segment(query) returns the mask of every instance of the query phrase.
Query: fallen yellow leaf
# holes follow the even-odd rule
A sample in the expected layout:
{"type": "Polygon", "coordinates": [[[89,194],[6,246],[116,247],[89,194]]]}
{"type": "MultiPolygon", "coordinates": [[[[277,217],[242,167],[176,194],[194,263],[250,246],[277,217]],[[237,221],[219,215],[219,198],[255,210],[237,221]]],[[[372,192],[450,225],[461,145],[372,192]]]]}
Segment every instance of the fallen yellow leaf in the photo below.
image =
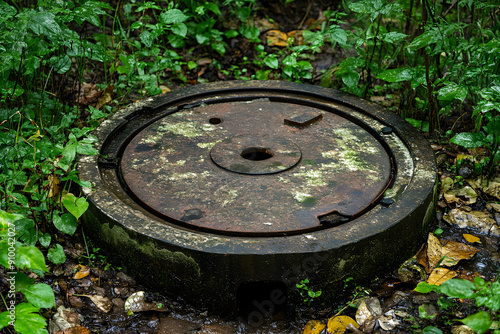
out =
{"type": "Polygon", "coordinates": [[[284,47],[288,45],[288,35],[278,30],[271,30],[266,33],[266,37],[268,45],[269,46],[277,46],[284,47]]]}
{"type": "Polygon", "coordinates": [[[73,279],[80,279],[85,277],[89,275],[90,271],[90,268],[85,266],[79,265],[78,264],[79,270],[79,271],[75,273],[73,279]]]}
{"type": "Polygon", "coordinates": [[[326,327],[326,325],[322,322],[318,320],[311,320],[305,325],[304,329],[303,334],[320,334],[326,327]]]}
{"type": "Polygon", "coordinates": [[[427,279],[427,283],[435,285],[440,285],[446,281],[457,276],[457,273],[448,269],[444,268],[435,268],[431,273],[427,279]]]}
{"type": "Polygon", "coordinates": [[[330,318],[328,322],[328,333],[331,334],[341,334],[345,332],[346,332],[348,324],[352,324],[355,328],[359,328],[359,324],[353,319],[347,316],[336,316],[331,318],[330,318]]]}
{"type": "Polygon", "coordinates": [[[472,243],[481,243],[480,238],[470,234],[463,234],[464,239],[469,242],[472,243]]]}

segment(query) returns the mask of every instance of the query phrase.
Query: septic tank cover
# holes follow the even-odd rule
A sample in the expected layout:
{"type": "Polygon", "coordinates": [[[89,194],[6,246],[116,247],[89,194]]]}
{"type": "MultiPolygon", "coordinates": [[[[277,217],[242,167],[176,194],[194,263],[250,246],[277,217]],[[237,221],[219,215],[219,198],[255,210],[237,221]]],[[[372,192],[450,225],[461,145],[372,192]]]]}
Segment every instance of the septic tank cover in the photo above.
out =
{"type": "MultiPolygon", "coordinates": [[[[84,218],[104,247],[119,248],[125,259],[136,255],[159,264],[155,269],[160,275],[167,269],[170,288],[190,290],[203,280],[205,285],[215,273],[225,275],[222,282],[210,284],[207,293],[212,298],[228,301],[241,283],[261,280],[280,281],[284,272],[309,254],[323,253],[317,267],[325,266],[324,270],[315,271],[326,281],[344,275],[363,258],[363,265],[358,274],[365,275],[405,260],[418,245],[433,214],[436,177],[435,159],[429,145],[416,130],[398,116],[374,104],[331,89],[287,82],[260,81],[256,82],[226,82],[189,87],[137,103],[115,114],[97,129],[99,157],[82,157],[79,164],[81,179],[92,182],[92,188],[85,189],[92,205],[84,218]],[[216,260],[216,254],[224,255],[224,261],[216,260]],[[244,272],[237,271],[236,267],[245,267],[244,272]]],[[[135,259],[134,266],[140,269],[144,261],[135,259]]]]}

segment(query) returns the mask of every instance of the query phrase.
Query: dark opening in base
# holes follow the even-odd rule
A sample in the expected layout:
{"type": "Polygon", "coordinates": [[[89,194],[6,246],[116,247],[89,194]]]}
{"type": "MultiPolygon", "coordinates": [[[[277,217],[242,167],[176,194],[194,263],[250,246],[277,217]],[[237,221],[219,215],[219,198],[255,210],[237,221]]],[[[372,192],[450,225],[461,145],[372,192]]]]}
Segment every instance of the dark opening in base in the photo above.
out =
{"type": "Polygon", "coordinates": [[[285,283],[278,281],[266,281],[262,282],[247,282],[240,285],[237,291],[237,302],[240,315],[246,323],[254,327],[259,327],[268,319],[276,320],[285,318],[287,309],[287,289],[285,283]]]}

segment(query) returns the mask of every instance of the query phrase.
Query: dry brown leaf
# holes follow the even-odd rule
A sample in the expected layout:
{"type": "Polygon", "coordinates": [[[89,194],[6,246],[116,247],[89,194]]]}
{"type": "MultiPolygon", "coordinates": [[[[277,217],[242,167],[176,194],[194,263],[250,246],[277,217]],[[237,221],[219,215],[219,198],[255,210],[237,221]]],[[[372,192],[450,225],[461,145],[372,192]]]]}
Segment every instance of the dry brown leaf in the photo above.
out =
{"type": "Polygon", "coordinates": [[[435,268],[431,273],[427,279],[427,283],[435,285],[440,285],[446,281],[457,276],[457,273],[448,269],[444,268],[435,268]]]}
{"type": "Polygon", "coordinates": [[[428,236],[427,247],[427,252],[428,266],[429,270],[430,270],[434,269],[441,259],[443,255],[442,254],[442,247],[441,243],[437,237],[436,237],[431,233],[430,232],[428,236]]]}
{"type": "Polygon", "coordinates": [[[417,253],[415,257],[416,257],[417,262],[422,266],[423,266],[427,274],[429,274],[431,270],[428,265],[427,250],[427,244],[424,244],[417,253]]]}
{"type": "Polygon", "coordinates": [[[80,270],[74,274],[73,279],[81,279],[89,275],[90,273],[90,268],[82,265],[78,265],[76,268],[80,270]]]}
{"type": "Polygon", "coordinates": [[[45,184],[45,188],[48,192],[48,197],[51,198],[55,197],[60,193],[59,180],[56,175],[50,174],[47,179],[48,179],[48,182],[46,186],[45,184]]]}
{"type": "Polygon", "coordinates": [[[469,242],[472,243],[481,243],[480,238],[476,236],[469,234],[463,234],[464,239],[469,242]]]}
{"type": "Polygon", "coordinates": [[[328,322],[328,332],[332,334],[341,334],[345,332],[346,332],[348,324],[352,324],[355,328],[359,328],[359,326],[355,320],[347,316],[336,316],[331,318],[330,318],[328,322]]]}
{"type": "Polygon", "coordinates": [[[430,233],[428,237],[427,247],[428,269],[434,269],[438,264],[449,267],[456,265],[461,260],[472,258],[478,251],[476,248],[456,241],[447,241],[443,246],[439,239],[430,233]]]}
{"type": "Polygon", "coordinates": [[[102,311],[106,313],[107,313],[112,309],[113,305],[113,304],[109,299],[109,298],[97,295],[82,295],[80,296],[87,297],[92,300],[97,307],[102,311]]]}
{"type": "Polygon", "coordinates": [[[473,257],[479,250],[474,247],[459,242],[453,241],[447,241],[445,245],[443,245],[442,251],[442,255],[445,257],[441,263],[441,265],[446,266],[453,266],[457,264],[461,260],[469,259],[473,257]]]}
{"type": "Polygon", "coordinates": [[[494,219],[492,219],[489,213],[480,211],[474,211],[466,212],[462,210],[458,209],[453,209],[443,216],[443,219],[447,222],[451,224],[456,225],[460,228],[464,228],[471,227],[478,229],[483,233],[486,233],[498,236],[500,235],[500,228],[494,219]]]}
{"type": "Polygon", "coordinates": [[[303,334],[319,334],[326,328],[326,324],[318,320],[311,320],[305,325],[304,329],[303,334]]]}

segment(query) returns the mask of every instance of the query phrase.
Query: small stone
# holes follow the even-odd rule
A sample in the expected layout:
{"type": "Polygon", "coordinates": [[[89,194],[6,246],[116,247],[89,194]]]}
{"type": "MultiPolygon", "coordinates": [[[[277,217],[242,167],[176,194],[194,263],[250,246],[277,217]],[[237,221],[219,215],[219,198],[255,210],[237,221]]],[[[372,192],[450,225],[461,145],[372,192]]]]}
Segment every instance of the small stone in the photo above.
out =
{"type": "Polygon", "coordinates": [[[127,287],[114,287],[113,290],[116,295],[124,296],[129,294],[130,293],[130,289],[127,287]]]}
{"type": "Polygon", "coordinates": [[[123,299],[119,298],[114,298],[111,300],[113,304],[114,305],[118,308],[120,309],[124,309],[125,301],[124,303],[123,299]]]}
{"type": "Polygon", "coordinates": [[[130,284],[135,284],[135,280],[129,276],[127,275],[123,272],[119,272],[117,275],[120,279],[130,284]]]}
{"type": "Polygon", "coordinates": [[[74,308],[80,308],[84,306],[82,299],[76,296],[69,296],[68,300],[69,300],[70,305],[74,308]]]}

